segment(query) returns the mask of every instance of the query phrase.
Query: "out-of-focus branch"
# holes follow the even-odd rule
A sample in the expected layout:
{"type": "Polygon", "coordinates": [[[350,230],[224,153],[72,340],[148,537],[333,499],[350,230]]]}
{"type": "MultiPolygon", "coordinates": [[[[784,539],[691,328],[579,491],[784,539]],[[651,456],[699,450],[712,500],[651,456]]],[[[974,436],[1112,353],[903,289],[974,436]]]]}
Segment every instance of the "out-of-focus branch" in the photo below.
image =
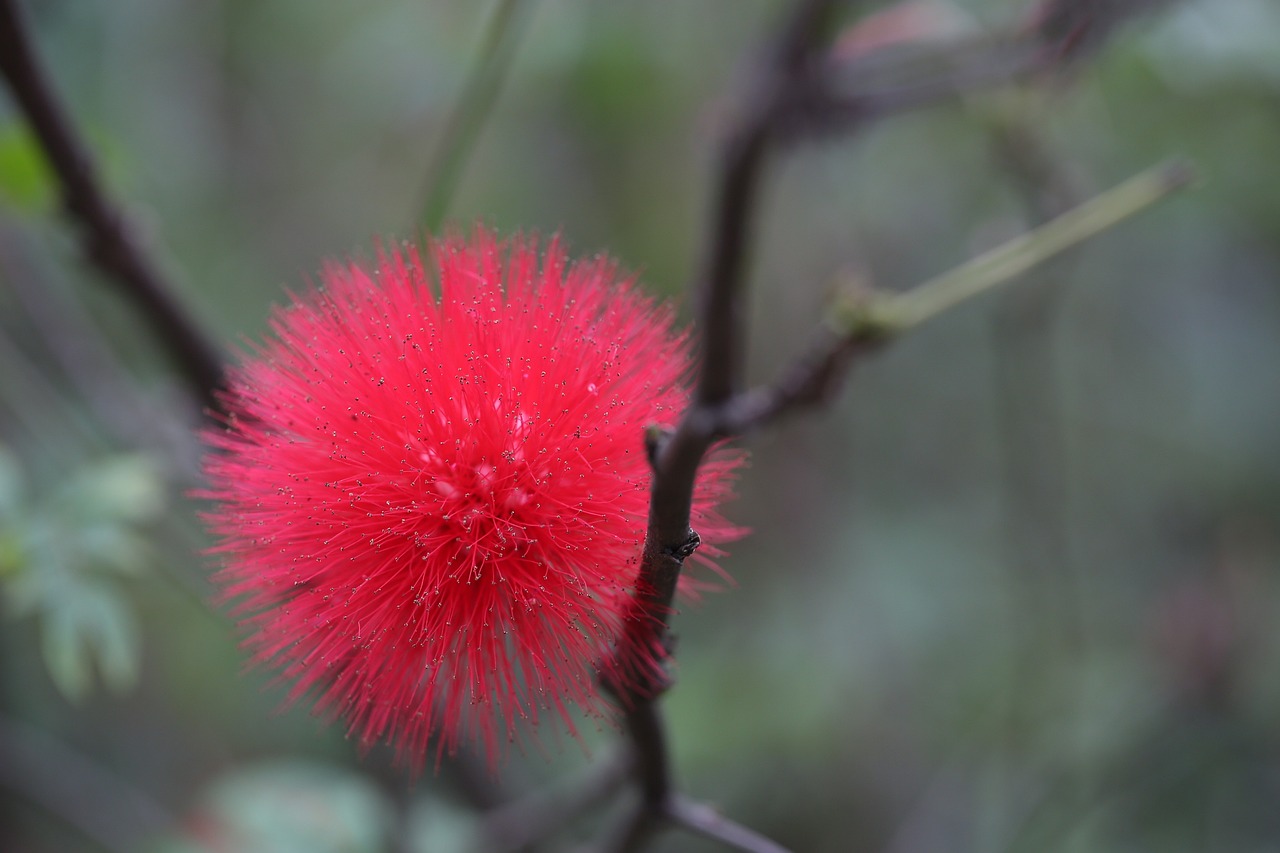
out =
{"type": "Polygon", "coordinates": [[[486,30],[483,42],[468,76],[445,122],[428,171],[422,217],[428,232],[433,233],[440,228],[480,133],[506,78],[520,39],[531,13],[533,0],[498,0],[486,30]]]}
{"type": "Polygon", "coordinates": [[[0,785],[36,804],[106,850],[127,853],[138,850],[150,839],[178,832],[178,822],[148,796],[121,779],[38,731],[12,721],[0,719],[0,785]]]}
{"type": "Polygon", "coordinates": [[[928,46],[895,43],[882,49],[851,53],[835,51],[821,59],[821,67],[788,82],[778,115],[774,116],[775,129],[780,136],[799,137],[824,132],[847,133],[863,125],[1039,75],[1052,75],[1097,50],[1120,25],[1174,0],[1046,0],[1034,8],[1022,24],[1002,30],[928,46]]]}
{"type": "Polygon", "coordinates": [[[522,850],[538,841],[546,839],[584,813],[612,797],[627,780],[633,768],[633,757],[628,749],[610,757],[588,769],[582,776],[557,789],[536,791],[489,812],[480,833],[484,850],[493,853],[522,850]]]}
{"type": "Polygon", "coordinates": [[[82,228],[88,260],[115,282],[142,311],[203,403],[216,408],[215,392],[222,382],[223,355],[178,300],[172,287],[144,251],[141,244],[120,209],[109,200],[98,179],[90,157],[37,60],[15,0],[0,0],[0,69],[16,101],[29,122],[61,184],[63,203],[67,214],[82,228]]]}
{"type": "Polygon", "coordinates": [[[773,385],[750,390],[733,398],[709,416],[718,435],[737,435],[762,426],[799,409],[824,402],[833,393],[856,355],[868,352],[974,298],[978,297],[1157,203],[1192,182],[1193,174],[1187,163],[1175,161],[1151,169],[1028,232],[908,291],[887,295],[860,288],[847,295],[845,304],[836,306],[817,344],[773,385]]]}
{"type": "Polygon", "coordinates": [[[189,425],[174,418],[139,388],[103,337],[85,308],[42,277],[19,233],[0,224],[0,280],[6,280],[41,341],[81,397],[89,403],[115,437],[123,443],[153,449],[162,448],[167,462],[189,483],[197,476],[198,462],[189,438],[189,425]]]}
{"type": "Polygon", "coordinates": [[[1043,0],[1030,11],[1027,30],[1035,33],[1052,53],[1054,61],[1065,62],[1079,59],[1100,48],[1124,23],[1177,1],[1173,0],[1043,0]]]}
{"type": "Polygon", "coordinates": [[[720,842],[734,849],[748,853],[788,853],[787,849],[750,829],[726,818],[709,805],[697,802],[678,794],[668,802],[667,815],[672,822],[703,836],[720,842]]]}
{"type": "Polygon", "coordinates": [[[645,807],[643,799],[624,811],[600,847],[590,848],[591,853],[634,853],[641,850],[656,833],[668,825],[681,828],[719,842],[728,848],[746,853],[791,853],[788,849],[747,827],[725,817],[712,807],[676,793],[667,799],[660,811],[645,807]]]}
{"type": "Polygon", "coordinates": [[[960,303],[1021,274],[1065,250],[1114,226],[1189,184],[1195,175],[1184,161],[1173,161],[1146,171],[1043,225],[886,302],[881,320],[891,325],[895,332],[901,332],[929,321],[960,303]]]}

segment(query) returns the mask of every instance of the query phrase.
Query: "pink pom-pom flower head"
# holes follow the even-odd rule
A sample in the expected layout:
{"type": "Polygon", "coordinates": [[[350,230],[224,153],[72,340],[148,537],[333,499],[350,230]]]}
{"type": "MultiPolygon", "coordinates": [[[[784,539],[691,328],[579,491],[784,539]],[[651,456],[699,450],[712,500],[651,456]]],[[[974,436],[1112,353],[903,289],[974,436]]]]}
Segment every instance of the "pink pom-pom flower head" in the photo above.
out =
{"type": "MultiPolygon", "coordinates": [[[[254,658],[293,683],[290,702],[312,694],[320,714],[343,719],[364,745],[390,739],[411,763],[420,768],[435,736],[438,754],[476,740],[492,759],[549,712],[574,732],[571,705],[595,714],[608,710],[597,685],[597,667],[621,633],[636,580],[648,508],[650,472],[643,437],[649,425],[672,426],[686,402],[690,350],[669,309],[644,296],[604,258],[571,264],[556,241],[541,254],[531,240],[502,243],[480,228],[469,242],[454,236],[430,247],[428,264],[413,245],[382,251],[377,265],[329,265],[321,289],[299,297],[272,318],[273,337],[230,374],[224,427],[207,433],[208,522],[224,565],[215,580],[242,620],[254,658]]],[[[695,495],[693,521],[703,540],[702,561],[742,533],[715,511],[728,494],[740,454],[720,450],[704,467],[695,495]]]]}

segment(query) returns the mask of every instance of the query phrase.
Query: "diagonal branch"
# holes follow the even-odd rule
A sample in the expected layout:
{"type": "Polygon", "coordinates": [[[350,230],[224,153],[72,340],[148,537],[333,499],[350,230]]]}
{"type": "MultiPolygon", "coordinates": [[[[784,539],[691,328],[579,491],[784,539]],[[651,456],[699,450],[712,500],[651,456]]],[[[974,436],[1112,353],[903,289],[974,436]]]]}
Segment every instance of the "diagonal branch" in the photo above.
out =
{"type": "Polygon", "coordinates": [[[772,422],[799,409],[826,402],[836,390],[856,356],[869,352],[972,299],[978,297],[1158,203],[1194,180],[1188,164],[1173,161],[1148,170],[1012,240],[901,294],[882,294],[866,291],[855,292],[833,313],[817,344],[791,367],[777,383],[739,394],[716,411],[714,428],[720,435],[739,435],[772,422]]]}
{"type": "Polygon", "coordinates": [[[745,853],[790,853],[787,849],[749,828],[730,820],[708,805],[677,795],[668,802],[666,812],[668,819],[682,827],[745,853]]]}
{"type": "Polygon", "coordinates": [[[71,122],[32,50],[29,32],[25,28],[14,0],[0,0],[0,71],[38,139],[61,185],[65,213],[81,227],[89,261],[114,281],[141,310],[205,405],[217,407],[214,392],[222,382],[223,355],[175,296],[173,288],[148,257],[120,209],[112,203],[101,186],[86,147],[74,131],[71,122]]]}

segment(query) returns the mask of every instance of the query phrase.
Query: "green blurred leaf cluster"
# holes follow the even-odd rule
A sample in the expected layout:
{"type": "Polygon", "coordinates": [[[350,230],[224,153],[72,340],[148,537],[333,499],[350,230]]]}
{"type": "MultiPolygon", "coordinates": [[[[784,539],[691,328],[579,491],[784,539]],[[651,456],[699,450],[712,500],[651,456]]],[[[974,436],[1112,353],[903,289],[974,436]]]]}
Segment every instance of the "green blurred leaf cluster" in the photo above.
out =
{"type": "Polygon", "coordinates": [[[143,453],[111,456],[78,470],[65,482],[42,497],[26,481],[15,455],[0,447],[0,590],[13,617],[34,617],[40,624],[42,652],[51,678],[67,699],[80,700],[91,690],[94,669],[109,688],[123,692],[136,682],[141,651],[138,625],[121,584],[124,579],[142,576],[153,556],[143,528],[164,510],[164,484],[158,464],[143,453]]]}
{"type": "Polygon", "coordinates": [[[228,849],[256,853],[383,853],[397,834],[403,836],[410,849],[433,853],[475,853],[476,820],[446,800],[424,797],[414,804],[412,813],[398,819],[394,802],[387,792],[357,772],[316,762],[283,760],[254,765],[225,774],[205,787],[192,810],[191,828],[181,839],[171,839],[158,846],[158,853],[219,853],[228,849]]]}
{"type": "Polygon", "coordinates": [[[0,121],[0,205],[29,214],[44,213],[50,210],[56,195],[56,188],[47,162],[36,139],[27,126],[21,123],[0,121]]]}

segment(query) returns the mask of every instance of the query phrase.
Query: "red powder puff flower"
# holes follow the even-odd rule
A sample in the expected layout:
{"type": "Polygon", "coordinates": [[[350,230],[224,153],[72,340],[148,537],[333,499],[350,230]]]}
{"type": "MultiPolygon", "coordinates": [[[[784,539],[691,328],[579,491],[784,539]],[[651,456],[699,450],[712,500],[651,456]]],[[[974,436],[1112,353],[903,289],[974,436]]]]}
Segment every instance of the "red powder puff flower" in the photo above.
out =
{"type": "MultiPolygon", "coordinates": [[[[648,424],[671,426],[688,398],[682,382],[691,367],[686,336],[675,331],[673,313],[644,296],[605,258],[571,264],[554,241],[540,259],[533,241],[502,244],[481,229],[470,243],[454,237],[432,247],[427,265],[413,246],[384,252],[372,272],[357,264],[331,265],[323,273],[324,289],[296,299],[272,318],[273,338],[230,375],[225,430],[210,432],[206,496],[217,503],[207,518],[226,563],[216,580],[242,619],[254,657],[294,681],[290,701],[313,692],[324,715],[343,718],[365,746],[387,737],[418,767],[437,733],[439,750],[454,751],[461,740],[478,740],[492,759],[518,726],[552,711],[574,732],[569,705],[601,713],[595,667],[619,634],[636,576],[647,512],[650,473],[642,438],[648,424]]],[[[742,533],[716,513],[742,456],[721,452],[706,465],[695,494],[693,521],[708,554],[742,533]]]]}

